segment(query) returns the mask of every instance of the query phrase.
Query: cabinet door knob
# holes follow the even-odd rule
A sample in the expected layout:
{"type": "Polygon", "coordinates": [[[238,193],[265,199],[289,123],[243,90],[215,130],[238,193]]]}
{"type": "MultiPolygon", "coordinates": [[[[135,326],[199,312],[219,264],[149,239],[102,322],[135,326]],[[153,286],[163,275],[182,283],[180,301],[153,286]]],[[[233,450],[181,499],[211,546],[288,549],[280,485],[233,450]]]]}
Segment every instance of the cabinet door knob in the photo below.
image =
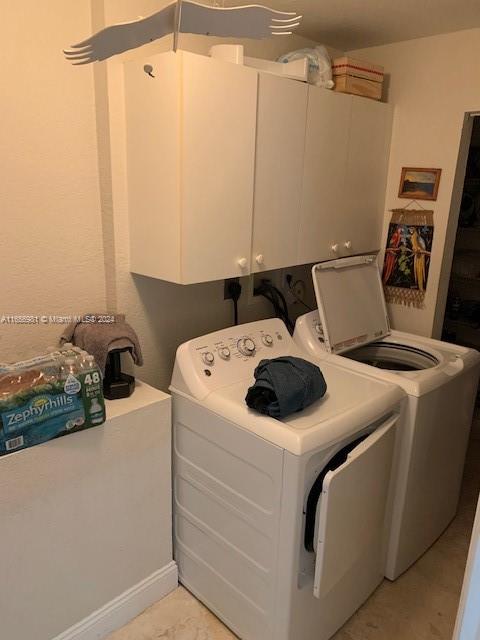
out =
{"type": "Polygon", "coordinates": [[[238,261],[238,266],[243,269],[247,267],[247,259],[245,258],[240,258],[238,261]]]}
{"type": "Polygon", "coordinates": [[[349,240],[344,242],[344,246],[346,249],[350,249],[352,246],[352,242],[349,240]]]}
{"type": "Polygon", "coordinates": [[[264,255],[262,254],[258,254],[255,259],[257,264],[260,265],[262,265],[264,262],[264,255]]]}
{"type": "Polygon", "coordinates": [[[334,244],[330,246],[332,247],[331,248],[332,252],[337,253],[338,251],[338,244],[334,244]]]}

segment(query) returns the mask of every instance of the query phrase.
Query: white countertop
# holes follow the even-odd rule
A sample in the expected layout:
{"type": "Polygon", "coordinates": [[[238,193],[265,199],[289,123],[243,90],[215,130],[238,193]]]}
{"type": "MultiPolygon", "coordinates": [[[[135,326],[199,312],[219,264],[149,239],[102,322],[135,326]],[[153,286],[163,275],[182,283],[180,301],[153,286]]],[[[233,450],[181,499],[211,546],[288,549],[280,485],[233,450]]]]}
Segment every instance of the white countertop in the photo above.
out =
{"type": "Polygon", "coordinates": [[[107,422],[111,419],[121,416],[154,403],[159,402],[169,401],[171,396],[137,379],[135,389],[132,395],[127,398],[115,400],[109,400],[105,399],[106,413],[107,422]]]}

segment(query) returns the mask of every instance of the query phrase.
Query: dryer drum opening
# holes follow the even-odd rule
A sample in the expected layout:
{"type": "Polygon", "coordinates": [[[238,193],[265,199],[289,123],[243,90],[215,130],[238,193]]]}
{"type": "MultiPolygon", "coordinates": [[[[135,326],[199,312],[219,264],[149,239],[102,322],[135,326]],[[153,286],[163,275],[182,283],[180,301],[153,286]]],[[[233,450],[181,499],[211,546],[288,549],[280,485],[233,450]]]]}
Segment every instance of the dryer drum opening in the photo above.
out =
{"type": "Polygon", "coordinates": [[[437,358],[431,354],[423,350],[407,345],[401,345],[389,342],[375,342],[342,354],[344,357],[382,369],[396,371],[417,371],[432,368],[439,364],[437,358]]]}

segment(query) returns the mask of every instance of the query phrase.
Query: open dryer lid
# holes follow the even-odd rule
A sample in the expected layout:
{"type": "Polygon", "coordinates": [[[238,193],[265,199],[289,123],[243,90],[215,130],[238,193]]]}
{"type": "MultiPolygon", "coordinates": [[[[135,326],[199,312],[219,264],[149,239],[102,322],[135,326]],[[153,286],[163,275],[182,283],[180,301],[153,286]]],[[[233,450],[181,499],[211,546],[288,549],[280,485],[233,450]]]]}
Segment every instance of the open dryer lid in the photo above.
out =
{"type": "Polygon", "coordinates": [[[314,265],[312,269],[312,276],[318,308],[323,328],[326,349],[333,353],[340,353],[375,341],[390,334],[390,328],[382,284],[375,255],[363,255],[353,257],[343,258],[314,265]]]}

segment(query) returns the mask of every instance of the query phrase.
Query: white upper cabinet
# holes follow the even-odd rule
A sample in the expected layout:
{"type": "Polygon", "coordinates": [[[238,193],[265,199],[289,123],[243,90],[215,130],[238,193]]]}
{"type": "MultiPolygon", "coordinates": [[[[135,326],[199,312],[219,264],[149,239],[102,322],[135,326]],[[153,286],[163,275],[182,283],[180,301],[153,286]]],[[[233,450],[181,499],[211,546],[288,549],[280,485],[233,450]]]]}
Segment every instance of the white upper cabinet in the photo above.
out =
{"type": "Polygon", "coordinates": [[[197,54],[177,50],[125,64],[125,76],[128,196],[130,231],[130,270],[136,273],[183,284],[203,282],[378,250],[383,208],[391,111],[387,104],[327,90],[197,54]]]}
{"type": "Polygon", "coordinates": [[[304,148],[307,105],[308,86],[300,82],[262,73],[259,77],[258,96],[254,210],[252,245],[252,272],[275,269],[296,264],[298,259],[297,244],[299,229],[301,195],[304,159],[304,148]]]}
{"type": "Polygon", "coordinates": [[[183,71],[182,202],[183,215],[182,226],[182,278],[186,283],[213,280],[248,273],[251,245],[252,207],[254,188],[255,138],[256,124],[257,75],[252,69],[200,56],[184,54],[185,58],[183,71]]]}
{"type": "Polygon", "coordinates": [[[383,213],[391,118],[391,109],[387,104],[360,97],[330,92],[310,86],[309,92],[305,150],[305,164],[298,250],[300,264],[378,250],[383,213]]]}
{"type": "Polygon", "coordinates": [[[348,238],[351,243],[351,252],[357,254],[378,250],[383,220],[385,191],[388,163],[391,123],[391,109],[387,104],[355,96],[351,96],[352,104],[346,175],[347,219],[349,229],[348,238]]]}
{"type": "Polygon", "coordinates": [[[309,87],[305,149],[303,188],[301,210],[300,231],[298,241],[298,263],[307,263],[333,258],[339,253],[338,245],[346,233],[344,229],[347,212],[347,199],[345,191],[346,169],[346,160],[348,151],[349,123],[351,112],[351,103],[350,96],[315,87],[309,87]]]}
{"type": "Polygon", "coordinates": [[[250,266],[257,95],[257,73],[252,69],[181,51],[176,53],[160,54],[149,59],[126,64],[125,76],[126,86],[127,157],[131,246],[130,265],[133,272],[186,284],[247,274],[250,266]],[[143,70],[146,63],[152,67],[152,77],[143,70]]]}

